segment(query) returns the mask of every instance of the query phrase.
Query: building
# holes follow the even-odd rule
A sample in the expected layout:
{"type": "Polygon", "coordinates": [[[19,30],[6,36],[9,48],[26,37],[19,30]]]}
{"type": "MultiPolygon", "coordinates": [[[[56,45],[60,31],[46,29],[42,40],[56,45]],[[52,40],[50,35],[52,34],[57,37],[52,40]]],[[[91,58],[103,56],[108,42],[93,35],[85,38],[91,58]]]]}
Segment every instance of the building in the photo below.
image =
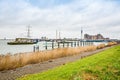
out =
{"type": "Polygon", "coordinates": [[[89,40],[101,40],[108,39],[110,38],[105,38],[100,34],[94,35],[84,34],[84,39],[89,40]]]}
{"type": "Polygon", "coordinates": [[[42,39],[40,40],[47,40],[49,39],[45,36],[40,38],[42,39]]]}

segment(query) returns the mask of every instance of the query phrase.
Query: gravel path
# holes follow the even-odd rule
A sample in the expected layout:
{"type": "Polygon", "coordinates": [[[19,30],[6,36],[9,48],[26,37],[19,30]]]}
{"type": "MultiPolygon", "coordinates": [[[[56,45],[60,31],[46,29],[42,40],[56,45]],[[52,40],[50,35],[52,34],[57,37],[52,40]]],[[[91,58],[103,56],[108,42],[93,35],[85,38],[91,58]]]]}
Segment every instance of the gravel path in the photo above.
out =
{"type": "Polygon", "coordinates": [[[86,52],[72,56],[64,57],[56,59],[54,59],[47,61],[36,64],[34,64],[26,65],[26,66],[11,70],[0,71],[0,80],[15,80],[15,79],[25,75],[28,74],[32,74],[42,72],[46,70],[51,69],[57,66],[63,65],[69,62],[72,62],[85,57],[88,56],[89,56],[102,51],[107,49],[110,47],[105,47],[107,48],[96,50],[97,51],[86,52]]]}

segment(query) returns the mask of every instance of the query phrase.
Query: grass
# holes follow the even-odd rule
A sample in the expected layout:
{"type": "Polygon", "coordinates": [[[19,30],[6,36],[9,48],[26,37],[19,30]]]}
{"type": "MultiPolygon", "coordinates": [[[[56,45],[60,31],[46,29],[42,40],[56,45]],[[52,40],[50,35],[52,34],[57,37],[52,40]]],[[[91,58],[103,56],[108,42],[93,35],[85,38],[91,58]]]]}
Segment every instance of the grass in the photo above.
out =
{"type": "Polygon", "coordinates": [[[60,66],[55,68],[41,73],[29,75],[23,77],[18,79],[19,80],[120,80],[120,45],[113,47],[109,49],[99,53],[92,56],[87,57],[81,60],[79,60],[75,62],[69,63],[65,65],[60,66]]]}

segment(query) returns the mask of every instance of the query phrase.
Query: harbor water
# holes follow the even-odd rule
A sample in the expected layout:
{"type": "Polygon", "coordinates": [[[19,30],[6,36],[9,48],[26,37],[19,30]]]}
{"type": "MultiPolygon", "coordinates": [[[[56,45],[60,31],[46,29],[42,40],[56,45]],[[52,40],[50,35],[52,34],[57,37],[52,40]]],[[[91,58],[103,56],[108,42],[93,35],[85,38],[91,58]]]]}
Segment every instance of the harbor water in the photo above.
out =
{"type": "MultiPolygon", "coordinates": [[[[0,55],[3,54],[4,54],[4,55],[9,53],[12,54],[22,53],[29,52],[33,52],[33,47],[35,46],[39,46],[39,49],[40,51],[45,50],[46,41],[45,43],[45,41],[41,42],[36,43],[38,44],[24,45],[9,45],[6,43],[14,40],[0,40],[0,55]]],[[[52,43],[51,42],[47,42],[48,48],[48,50],[51,50],[52,49],[51,45],[52,43]]],[[[98,45],[103,43],[106,44],[106,42],[93,42],[94,45],[98,45]]],[[[57,48],[58,47],[57,43],[54,43],[54,48],[57,48]]],[[[61,47],[64,45],[60,44],[60,48],[61,47]]],[[[67,47],[66,43],[64,47],[67,47]]],[[[84,45],[87,46],[87,44],[84,45]]],[[[77,44],[77,43],[76,42],[76,44],[77,44]]],[[[80,44],[80,46],[81,46],[81,45],[80,44]]],[[[73,45],[73,47],[74,47],[74,46],[73,45]]]]}

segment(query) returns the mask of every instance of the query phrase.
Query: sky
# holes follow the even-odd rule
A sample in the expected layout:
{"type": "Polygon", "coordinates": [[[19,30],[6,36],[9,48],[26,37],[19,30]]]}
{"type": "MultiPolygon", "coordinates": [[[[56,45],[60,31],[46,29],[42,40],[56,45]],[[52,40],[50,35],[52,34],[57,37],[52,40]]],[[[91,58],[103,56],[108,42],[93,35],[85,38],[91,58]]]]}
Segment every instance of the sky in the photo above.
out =
{"type": "Polygon", "coordinates": [[[26,37],[27,33],[27,27],[30,25],[31,34],[30,34],[32,38],[40,38],[43,36],[45,36],[49,38],[56,38],[56,30],[61,33],[61,38],[67,37],[65,38],[80,38],[81,36],[81,27],[83,30],[83,34],[87,33],[91,35],[99,34],[99,33],[103,35],[105,37],[109,37],[113,39],[120,39],[120,0],[0,0],[0,39],[5,38],[11,38],[22,37],[26,37]]]}

